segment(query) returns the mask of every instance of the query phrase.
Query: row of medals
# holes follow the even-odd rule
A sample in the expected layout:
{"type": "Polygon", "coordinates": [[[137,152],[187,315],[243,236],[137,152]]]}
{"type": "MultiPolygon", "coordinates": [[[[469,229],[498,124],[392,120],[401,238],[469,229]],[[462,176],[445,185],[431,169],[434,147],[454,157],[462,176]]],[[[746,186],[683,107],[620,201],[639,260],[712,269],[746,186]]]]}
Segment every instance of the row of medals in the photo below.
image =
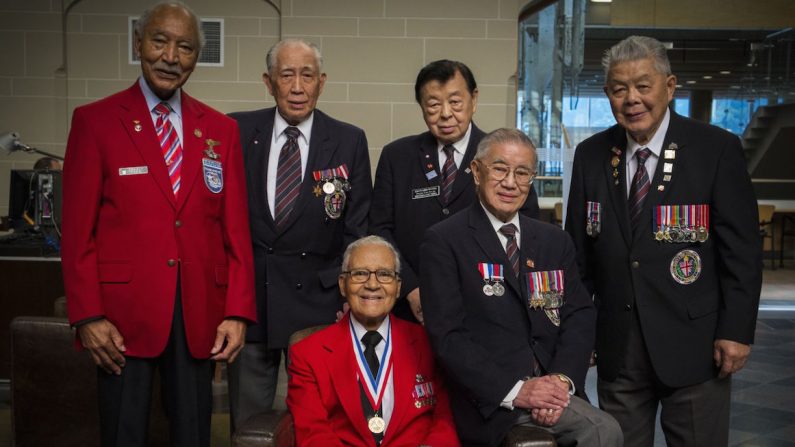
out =
{"type": "Polygon", "coordinates": [[[705,242],[708,238],[709,234],[705,226],[692,227],[688,226],[671,226],[669,227],[662,227],[654,233],[655,240],[660,241],[677,243],[688,242],[705,242]]]}
{"type": "Polygon", "coordinates": [[[322,191],[327,195],[331,195],[337,192],[345,192],[350,191],[351,188],[349,183],[347,181],[343,181],[337,178],[327,179],[321,180],[322,184],[322,191]]]}
{"type": "Polygon", "coordinates": [[[547,292],[540,292],[536,295],[532,295],[534,296],[530,299],[530,307],[534,309],[547,308],[555,308],[560,307],[560,303],[562,299],[562,293],[555,291],[549,291],[547,292]]]}
{"type": "Polygon", "coordinates": [[[505,289],[500,280],[492,282],[487,282],[483,287],[483,293],[487,296],[503,296],[505,292],[505,289]]]}

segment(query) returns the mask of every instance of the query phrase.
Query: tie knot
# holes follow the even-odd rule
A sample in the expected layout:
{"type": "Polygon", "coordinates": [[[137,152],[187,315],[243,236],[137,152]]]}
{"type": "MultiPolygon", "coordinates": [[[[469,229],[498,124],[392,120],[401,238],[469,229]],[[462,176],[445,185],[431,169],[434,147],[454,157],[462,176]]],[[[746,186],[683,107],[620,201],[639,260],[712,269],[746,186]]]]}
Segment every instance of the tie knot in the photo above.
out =
{"type": "Polygon", "coordinates": [[[165,102],[161,102],[155,106],[153,110],[157,114],[163,116],[167,116],[170,114],[171,110],[170,106],[165,102]]]}
{"type": "Polygon", "coordinates": [[[448,158],[453,156],[455,149],[453,145],[448,144],[443,147],[443,151],[446,155],[448,158]]]}
{"type": "Polygon", "coordinates": [[[298,128],[293,126],[288,126],[284,131],[284,132],[288,139],[296,140],[301,134],[301,132],[298,128]]]}
{"type": "Polygon", "coordinates": [[[648,148],[643,148],[639,150],[635,153],[639,165],[643,165],[649,157],[651,154],[651,150],[648,148]]]}
{"type": "Polygon", "coordinates": [[[364,335],[361,340],[364,343],[365,347],[369,347],[373,348],[378,345],[382,339],[382,337],[380,333],[376,331],[367,331],[364,335]]]}
{"type": "Polygon", "coordinates": [[[502,226],[499,230],[500,234],[501,233],[509,239],[514,238],[516,233],[517,229],[515,225],[511,223],[512,224],[506,224],[502,226]]]}

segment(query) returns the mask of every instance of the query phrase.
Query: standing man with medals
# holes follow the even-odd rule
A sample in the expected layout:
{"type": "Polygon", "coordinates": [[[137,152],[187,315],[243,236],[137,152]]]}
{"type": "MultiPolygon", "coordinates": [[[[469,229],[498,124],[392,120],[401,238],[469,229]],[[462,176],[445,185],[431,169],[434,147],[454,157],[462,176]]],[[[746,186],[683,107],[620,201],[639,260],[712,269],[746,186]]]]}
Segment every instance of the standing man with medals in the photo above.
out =
{"type": "Polygon", "coordinates": [[[528,196],[536,170],[536,152],[528,137],[516,129],[499,129],[482,138],[471,165],[478,199],[466,209],[430,228],[426,233],[421,250],[423,266],[421,273],[422,302],[426,329],[437,357],[448,374],[453,414],[463,445],[498,446],[515,424],[540,427],[552,433],[560,445],[621,446],[622,438],[619,426],[611,416],[590,405],[585,399],[584,384],[594,337],[595,309],[579,278],[573,245],[567,234],[555,226],[526,217],[518,212],[528,196]]]}
{"type": "Polygon", "coordinates": [[[76,326],[79,340],[99,366],[98,385],[102,446],[146,446],[152,383],[158,369],[174,446],[209,446],[210,436],[212,360],[233,362],[243,344],[247,323],[255,320],[251,243],[248,222],[244,172],[237,125],[234,121],[189,96],[181,89],[195,67],[202,43],[199,19],[181,2],[155,4],[136,21],[134,46],[141,63],[142,75],[129,89],[75,110],[66,151],[63,191],[62,263],[70,323],[76,326]]]}
{"type": "Polygon", "coordinates": [[[728,445],[731,375],[745,365],[753,339],[762,277],[762,263],[756,203],[739,138],[723,130],[679,116],[669,109],[676,83],[663,44],[649,37],[631,36],[607,50],[603,62],[607,78],[604,89],[618,124],[583,141],[576,149],[566,226],[576,245],[580,270],[599,312],[596,349],[599,405],[618,419],[628,446],[653,446],[657,406],[662,404],[661,421],[668,446],[728,445]]]}
{"type": "Polygon", "coordinates": [[[458,447],[459,443],[450,411],[448,396],[441,373],[437,368],[424,330],[421,326],[394,318],[390,313],[401,289],[400,262],[398,253],[390,243],[378,236],[368,236],[354,242],[346,249],[338,281],[340,290],[351,310],[335,324],[290,347],[289,383],[287,403],[294,420],[297,447],[316,446],[411,446],[458,447]]]}
{"type": "MultiPolygon", "coordinates": [[[[477,108],[478,90],[473,74],[465,64],[456,61],[438,60],[427,65],[419,72],[415,85],[415,98],[421,109],[428,131],[418,135],[401,138],[384,147],[377,168],[370,217],[370,232],[380,235],[394,243],[402,255],[403,265],[403,293],[395,308],[395,315],[410,321],[423,321],[420,300],[419,280],[420,262],[419,250],[424,230],[468,206],[475,200],[475,190],[469,165],[480,141],[485,134],[473,123],[472,118],[477,108]]],[[[535,218],[539,215],[538,199],[532,185],[528,197],[521,210],[523,214],[535,218]]]]}
{"type": "Polygon", "coordinates": [[[264,82],[276,103],[277,107],[231,114],[239,123],[248,184],[251,233],[253,243],[258,324],[249,328],[246,345],[239,361],[229,370],[231,426],[233,430],[251,416],[270,409],[274,401],[281,355],[292,332],[333,321],[341,306],[337,284],[341,255],[348,244],[365,234],[372,186],[367,140],[361,129],[334,119],[315,108],[326,79],[322,69],[322,57],[316,45],[297,39],[287,39],[274,45],[267,53],[267,71],[263,75],[264,82]]]}

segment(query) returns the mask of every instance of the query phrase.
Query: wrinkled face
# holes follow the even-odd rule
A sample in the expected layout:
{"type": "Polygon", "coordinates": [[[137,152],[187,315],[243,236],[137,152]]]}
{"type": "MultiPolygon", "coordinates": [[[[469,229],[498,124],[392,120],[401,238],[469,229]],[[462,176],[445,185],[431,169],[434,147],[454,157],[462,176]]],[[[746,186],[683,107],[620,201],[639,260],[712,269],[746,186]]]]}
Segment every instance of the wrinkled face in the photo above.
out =
{"type": "Polygon", "coordinates": [[[276,56],[276,64],[272,69],[272,73],[263,73],[263,79],[270,93],[276,102],[277,108],[282,117],[291,125],[296,125],[308,118],[316,106],[317,101],[322,91],[326,78],[325,73],[321,73],[314,52],[310,47],[300,44],[293,44],[282,47],[276,56]]]}
{"type": "Polygon", "coordinates": [[[676,80],[675,76],[662,74],[656,69],[653,59],[648,58],[618,63],[612,66],[608,72],[607,82],[604,90],[608,97],[613,114],[616,120],[632,137],[638,144],[646,144],[654,135],[664,118],[668,105],[672,99],[675,90],[676,80]]]}
{"type": "MultiPolygon", "coordinates": [[[[398,278],[388,284],[384,284],[378,281],[375,274],[371,274],[365,283],[355,283],[349,274],[341,274],[338,281],[341,294],[345,297],[350,307],[351,314],[369,330],[376,330],[391,311],[400,292],[400,279],[398,278]]],[[[367,244],[356,248],[351,252],[349,260],[348,271],[363,270],[376,271],[381,269],[395,271],[395,259],[392,251],[386,246],[375,244],[367,244]]]]}
{"type": "Polygon", "coordinates": [[[465,80],[460,73],[456,72],[454,76],[444,83],[434,80],[428,82],[420,88],[420,104],[425,122],[431,133],[443,144],[452,144],[464,137],[477,107],[478,90],[470,94],[465,80]]]}
{"type": "Polygon", "coordinates": [[[515,173],[516,169],[529,171],[534,174],[536,170],[537,160],[533,149],[521,143],[510,142],[506,143],[496,143],[491,146],[483,159],[472,160],[471,167],[479,198],[486,209],[503,222],[509,221],[523,205],[530,191],[531,183],[527,182],[521,183],[517,182],[515,173]],[[500,178],[506,169],[510,172],[501,180],[494,180],[495,176],[500,178]]]}
{"type": "Polygon", "coordinates": [[[179,7],[164,5],[154,11],[150,20],[140,36],[136,33],[135,40],[135,51],[141,62],[142,74],[149,87],[160,99],[167,100],[186,82],[196,65],[199,54],[199,35],[194,22],[188,12],[179,7]]]}

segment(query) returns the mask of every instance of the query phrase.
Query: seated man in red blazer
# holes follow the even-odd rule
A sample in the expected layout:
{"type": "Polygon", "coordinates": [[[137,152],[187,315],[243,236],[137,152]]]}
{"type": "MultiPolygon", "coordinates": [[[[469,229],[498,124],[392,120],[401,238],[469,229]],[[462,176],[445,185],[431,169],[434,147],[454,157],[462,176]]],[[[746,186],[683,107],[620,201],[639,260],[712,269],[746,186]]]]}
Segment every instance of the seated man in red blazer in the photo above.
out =
{"type": "Polygon", "coordinates": [[[350,306],[350,312],[335,324],[294,345],[291,349],[287,403],[295,422],[296,442],[297,446],[435,446],[459,446],[449,405],[447,392],[440,374],[436,368],[428,340],[421,326],[392,317],[390,313],[400,292],[400,264],[396,250],[389,242],[377,236],[369,236],[351,243],[344,254],[338,287],[350,306]]]}

